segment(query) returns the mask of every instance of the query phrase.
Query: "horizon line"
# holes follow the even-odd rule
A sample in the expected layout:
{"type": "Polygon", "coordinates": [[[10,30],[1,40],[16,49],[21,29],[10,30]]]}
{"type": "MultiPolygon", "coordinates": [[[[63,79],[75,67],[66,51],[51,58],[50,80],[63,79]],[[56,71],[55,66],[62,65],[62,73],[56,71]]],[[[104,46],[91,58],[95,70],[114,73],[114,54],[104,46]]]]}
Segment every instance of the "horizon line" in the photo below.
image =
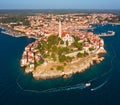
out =
{"type": "Polygon", "coordinates": [[[73,8],[74,9],[70,8],[71,9],[67,8],[69,9],[66,8],[61,9],[63,8],[57,8],[53,9],[55,8],[51,8],[39,9],[29,9],[31,8],[26,9],[20,8],[22,9],[15,8],[17,9],[11,9],[13,8],[9,9],[4,9],[0,8],[0,10],[120,10],[120,9],[108,9],[110,8],[106,9],[101,9],[103,8],[99,9],[79,9],[75,8],[77,9],[73,8]]]}

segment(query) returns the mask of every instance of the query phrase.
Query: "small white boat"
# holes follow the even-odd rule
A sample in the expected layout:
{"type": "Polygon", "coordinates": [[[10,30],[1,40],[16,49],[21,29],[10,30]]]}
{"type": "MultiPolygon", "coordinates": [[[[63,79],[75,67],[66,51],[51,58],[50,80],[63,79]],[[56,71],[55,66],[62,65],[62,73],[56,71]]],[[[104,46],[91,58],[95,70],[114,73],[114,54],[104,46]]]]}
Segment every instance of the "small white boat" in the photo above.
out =
{"type": "Polygon", "coordinates": [[[91,83],[86,83],[85,86],[87,87],[91,86],[91,83]]]}
{"type": "Polygon", "coordinates": [[[91,91],[95,91],[95,90],[99,89],[105,85],[108,81],[107,80],[100,85],[96,87],[91,89],[91,91]]]}

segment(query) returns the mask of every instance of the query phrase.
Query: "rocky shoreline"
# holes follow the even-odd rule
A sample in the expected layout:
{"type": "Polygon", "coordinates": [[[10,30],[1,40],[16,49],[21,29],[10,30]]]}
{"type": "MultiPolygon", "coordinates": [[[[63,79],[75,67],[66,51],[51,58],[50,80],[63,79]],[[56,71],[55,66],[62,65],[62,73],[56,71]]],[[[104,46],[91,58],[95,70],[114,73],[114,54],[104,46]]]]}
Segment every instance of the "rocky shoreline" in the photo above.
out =
{"type": "MultiPolygon", "coordinates": [[[[80,59],[79,59],[75,61],[74,61],[67,65],[66,70],[62,71],[54,70],[46,69],[48,70],[42,69],[41,69],[39,65],[36,69],[37,70],[34,70],[28,67],[25,68],[25,72],[26,74],[31,73],[32,73],[32,74],[34,78],[34,79],[38,80],[42,79],[43,80],[57,78],[63,77],[64,78],[68,78],[75,74],[84,72],[85,71],[93,65],[94,65],[94,63],[98,64],[105,59],[103,58],[105,57],[99,56],[102,54],[106,54],[106,50],[102,47],[100,48],[95,52],[91,54],[86,58],[87,57],[80,59]]],[[[9,34],[9,35],[13,36],[13,35],[9,33],[5,33],[7,32],[5,31],[4,30],[5,34],[9,34]]],[[[18,36],[16,37],[20,37],[22,36],[18,36]]]]}
{"type": "MultiPolygon", "coordinates": [[[[33,77],[37,80],[43,79],[42,80],[48,79],[59,78],[59,77],[68,78],[77,73],[81,73],[85,71],[93,65],[94,65],[94,61],[97,65],[98,64],[105,59],[104,58],[104,57],[98,55],[102,54],[106,54],[106,50],[102,47],[103,48],[99,48],[95,53],[93,53],[90,55],[84,58],[76,60],[77,61],[72,62],[66,66],[65,70],[64,71],[52,70],[48,69],[44,69],[44,68],[43,66],[45,65],[41,66],[37,67],[36,70],[32,71],[30,69],[26,68],[26,73],[32,72],[33,77]]],[[[51,63],[50,65],[52,65],[51,63]]]]}

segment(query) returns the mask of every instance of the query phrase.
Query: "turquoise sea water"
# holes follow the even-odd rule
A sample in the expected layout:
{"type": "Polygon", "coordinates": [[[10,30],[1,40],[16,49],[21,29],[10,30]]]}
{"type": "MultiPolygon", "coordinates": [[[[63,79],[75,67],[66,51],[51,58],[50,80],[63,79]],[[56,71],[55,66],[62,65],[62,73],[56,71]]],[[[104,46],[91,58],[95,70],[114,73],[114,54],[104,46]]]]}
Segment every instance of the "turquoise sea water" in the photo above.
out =
{"type": "Polygon", "coordinates": [[[34,41],[34,39],[30,39],[25,37],[19,38],[14,38],[4,34],[0,33],[0,105],[67,105],[120,105],[119,99],[120,95],[120,67],[119,69],[120,61],[120,26],[107,25],[103,26],[99,25],[95,25],[96,29],[95,28],[94,33],[98,33],[107,32],[108,30],[112,30],[116,32],[115,36],[109,37],[103,37],[103,38],[105,42],[105,49],[107,50],[107,54],[105,56],[105,60],[101,63],[97,65],[95,65],[91,67],[83,73],[79,74],[77,74],[68,79],[64,79],[60,78],[58,79],[44,80],[37,81],[33,79],[31,75],[28,75],[24,74],[24,68],[20,68],[20,61],[24,48],[30,43],[34,41]],[[85,82],[90,82],[92,86],[88,87],[84,87],[85,82]]]}

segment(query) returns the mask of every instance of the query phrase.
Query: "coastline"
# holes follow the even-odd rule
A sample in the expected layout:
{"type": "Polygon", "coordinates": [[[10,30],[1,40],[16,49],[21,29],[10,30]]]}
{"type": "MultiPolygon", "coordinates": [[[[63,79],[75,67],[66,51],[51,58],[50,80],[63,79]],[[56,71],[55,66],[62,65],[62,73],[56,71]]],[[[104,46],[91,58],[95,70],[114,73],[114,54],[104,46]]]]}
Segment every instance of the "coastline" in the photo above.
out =
{"type": "Polygon", "coordinates": [[[37,39],[37,37],[33,36],[28,36],[24,34],[20,34],[19,32],[16,32],[13,30],[0,26],[1,30],[2,29],[1,33],[14,37],[19,38],[20,37],[24,37],[25,35],[25,37],[37,39]]]}
{"type": "MultiPolygon", "coordinates": [[[[64,71],[50,70],[49,68],[45,69],[44,70],[44,65],[40,66],[37,67],[35,71],[31,71],[30,69],[25,69],[26,73],[32,72],[33,77],[37,80],[43,79],[42,80],[48,79],[59,78],[61,77],[64,78],[69,78],[73,75],[79,73],[81,73],[85,71],[93,65],[94,65],[94,61],[97,65],[98,64],[102,61],[105,60],[103,59],[105,58],[98,55],[102,53],[103,54],[107,53],[105,52],[107,51],[103,48],[101,48],[96,52],[98,53],[91,54],[91,55],[81,59],[78,59],[78,60],[71,63],[66,66],[64,71]]],[[[53,65],[51,62],[49,65],[53,65]]]]}
{"type": "Polygon", "coordinates": [[[109,23],[107,24],[116,25],[120,25],[120,23],[109,23]]]}
{"type": "MultiPolygon", "coordinates": [[[[102,50],[100,48],[99,50],[96,54],[96,51],[95,53],[90,55],[90,56],[87,57],[89,58],[78,59],[80,60],[75,61],[75,63],[68,64],[65,70],[63,71],[54,70],[46,69],[48,70],[42,69],[39,68],[42,66],[38,66],[37,69],[33,71],[32,69],[26,67],[25,69],[25,73],[32,73],[34,79],[38,80],[43,79],[43,80],[47,79],[60,78],[58,77],[68,78],[75,74],[84,72],[85,71],[93,65],[94,65],[94,61],[97,63],[99,63],[104,60],[104,58],[99,56],[99,54],[104,53],[106,53],[105,49],[103,47],[102,50]]],[[[7,32],[7,30],[3,28],[1,28],[5,30],[4,33],[9,35],[13,37],[23,37],[20,35],[14,36],[14,34],[7,32]]],[[[33,38],[26,35],[23,35],[29,38],[33,38]]],[[[35,39],[37,39],[36,37],[35,39]]]]}

